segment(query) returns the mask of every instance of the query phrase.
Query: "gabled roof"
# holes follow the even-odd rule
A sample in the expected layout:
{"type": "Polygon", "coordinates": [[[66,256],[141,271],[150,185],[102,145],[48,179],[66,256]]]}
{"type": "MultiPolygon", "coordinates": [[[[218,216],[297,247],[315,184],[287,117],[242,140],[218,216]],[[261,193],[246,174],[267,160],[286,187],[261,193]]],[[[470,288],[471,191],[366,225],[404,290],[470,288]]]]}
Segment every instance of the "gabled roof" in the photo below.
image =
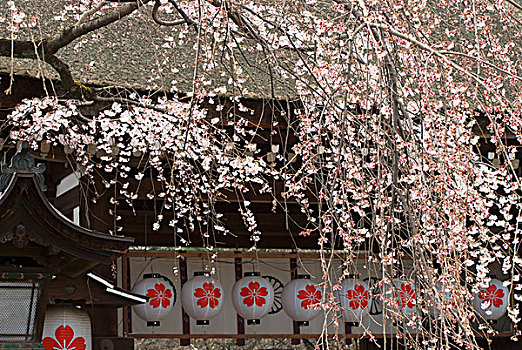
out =
{"type": "Polygon", "coordinates": [[[22,248],[32,241],[40,246],[48,247],[52,254],[62,253],[74,258],[73,263],[66,266],[67,270],[64,274],[70,276],[77,276],[87,272],[99,264],[109,264],[116,258],[125,253],[134,239],[130,237],[112,235],[94,231],[78,226],[55,209],[45,197],[42,173],[46,167],[42,165],[35,166],[33,157],[27,153],[29,144],[23,143],[21,148],[13,158],[10,166],[3,165],[0,180],[0,191],[2,191],[0,198],[0,243],[12,242],[16,247],[22,248]]]}

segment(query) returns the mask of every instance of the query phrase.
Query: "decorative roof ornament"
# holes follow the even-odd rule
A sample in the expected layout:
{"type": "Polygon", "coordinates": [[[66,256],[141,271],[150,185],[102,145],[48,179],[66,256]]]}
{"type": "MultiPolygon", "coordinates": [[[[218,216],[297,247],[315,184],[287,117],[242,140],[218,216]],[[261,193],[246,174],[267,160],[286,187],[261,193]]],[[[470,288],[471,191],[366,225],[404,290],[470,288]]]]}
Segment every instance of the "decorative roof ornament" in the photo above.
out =
{"type": "Polygon", "coordinates": [[[11,160],[10,167],[5,164],[1,164],[0,171],[0,192],[6,191],[11,181],[13,174],[34,174],[35,177],[41,190],[45,192],[47,188],[44,182],[43,174],[46,169],[46,165],[42,163],[35,165],[34,157],[28,152],[29,148],[29,145],[27,141],[20,142],[20,144],[16,153],[11,160]]]}

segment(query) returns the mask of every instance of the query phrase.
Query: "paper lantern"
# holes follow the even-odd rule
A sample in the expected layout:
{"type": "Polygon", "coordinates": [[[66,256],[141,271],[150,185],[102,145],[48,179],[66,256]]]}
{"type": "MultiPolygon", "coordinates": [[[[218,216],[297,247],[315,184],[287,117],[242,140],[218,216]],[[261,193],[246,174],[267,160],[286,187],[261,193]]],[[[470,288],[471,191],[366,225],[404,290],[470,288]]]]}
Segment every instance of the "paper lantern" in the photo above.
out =
{"type": "Polygon", "coordinates": [[[288,283],[283,289],[282,298],[283,309],[291,319],[298,322],[298,325],[307,326],[309,321],[316,317],[320,314],[321,310],[319,307],[323,298],[321,289],[314,283],[310,281],[310,275],[298,275],[295,279],[288,283]]]}
{"type": "Polygon", "coordinates": [[[508,305],[509,289],[503,286],[502,282],[496,279],[492,279],[490,282],[488,287],[479,291],[475,296],[472,304],[477,313],[486,320],[498,320],[506,313],[508,305]]]}
{"type": "Polygon", "coordinates": [[[188,281],[183,285],[181,293],[181,300],[184,311],[192,318],[195,319],[198,325],[205,325],[209,324],[209,320],[217,315],[221,309],[223,304],[223,292],[221,284],[202,272],[195,272],[193,278],[188,281]]]}
{"type": "Polygon", "coordinates": [[[344,321],[351,326],[358,326],[361,321],[369,312],[372,300],[372,296],[368,285],[364,281],[357,279],[350,278],[342,281],[341,288],[338,292],[338,300],[341,308],[344,321]]]}
{"type": "Polygon", "coordinates": [[[241,279],[234,284],[232,292],[232,301],[237,313],[242,317],[247,320],[247,324],[260,324],[260,319],[268,314],[272,306],[274,298],[274,291],[272,286],[267,279],[260,277],[259,273],[253,272],[251,273],[246,273],[244,278],[241,279]]]}
{"type": "Polygon", "coordinates": [[[92,338],[91,321],[87,312],[70,305],[56,305],[54,306],[49,306],[46,312],[44,322],[42,337],[42,343],[45,350],[65,349],[92,350],[92,338]]]}
{"type": "Polygon", "coordinates": [[[393,297],[393,304],[397,306],[400,310],[400,312],[406,315],[410,315],[416,312],[416,297],[415,286],[413,282],[411,282],[400,280],[394,280],[393,282],[394,288],[391,288],[393,297]]]}
{"type": "Polygon", "coordinates": [[[176,291],[174,286],[169,279],[159,274],[145,274],[143,279],[135,285],[132,291],[134,293],[148,297],[149,299],[147,303],[132,306],[133,309],[138,316],[147,322],[147,326],[160,326],[160,320],[165,318],[168,315],[176,301],[176,291]]]}

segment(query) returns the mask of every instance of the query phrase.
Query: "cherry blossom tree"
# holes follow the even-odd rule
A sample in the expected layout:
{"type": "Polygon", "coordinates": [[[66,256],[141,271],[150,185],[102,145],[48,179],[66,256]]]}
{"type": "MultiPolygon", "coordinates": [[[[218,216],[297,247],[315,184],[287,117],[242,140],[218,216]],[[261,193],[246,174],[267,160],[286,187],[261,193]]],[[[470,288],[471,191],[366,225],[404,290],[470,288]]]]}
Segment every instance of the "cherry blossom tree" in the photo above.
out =
{"type": "MultiPolygon", "coordinates": [[[[436,1],[302,0],[298,1],[216,0],[112,0],[60,1],[64,8],[54,19],[61,29],[51,36],[42,33],[38,10],[23,8],[23,1],[10,0],[0,18],[4,36],[0,41],[0,55],[13,64],[18,59],[28,59],[53,68],[67,93],[65,98],[49,92],[48,97],[26,100],[14,109],[5,123],[12,140],[48,141],[68,147],[81,169],[93,179],[100,169],[114,175],[104,183],[108,189],[117,186],[131,204],[137,191],[129,186],[131,176],[139,183],[145,172],[132,173],[129,158],[148,153],[147,165],[163,188],[150,196],[165,199],[164,209],[174,211],[174,220],[166,224],[160,211],[153,226],[170,224],[175,232],[188,223],[192,230],[210,226],[218,235],[228,233],[213,205],[229,190],[241,195],[253,188],[269,193],[272,180],[284,182],[284,192],[273,195],[275,207],[287,200],[297,201],[309,220],[300,234],[318,238],[324,273],[325,309],[339,312],[333,293],[361,258],[376,277],[385,317],[396,320],[400,343],[417,348],[478,347],[476,337],[493,335],[496,331],[471,308],[472,296],[488,286],[493,270],[510,290],[509,316],[514,324],[513,339],[518,336],[521,261],[519,257],[521,207],[517,149],[522,140],[520,43],[521,6],[513,1],[466,0],[436,1]],[[170,29],[158,46],[158,68],[169,69],[169,49],[190,44],[190,85],[180,92],[175,82],[165,87],[170,94],[152,95],[124,90],[117,86],[87,86],[78,82],[69,63],[59,56],[64,47],[85,45],[105,29],[131,18],[149,19],[148,24],[170,29]],[[284,121],[298,141],[285,146],[272,162],[248,148],[258,130],[245,118],[226,123],[208,117],[209,106],[219,111],[218,97],[226,94],[248,113],[240,97],[256,94],[256,82],[263,86],[266,98],[289,100],[287,112],[272,116],[273,127],[284,121]],[[415,285],[415,314],[405,314],[388,300],[394,280],[406,280],[415,285]],[[344,273],[340,279],[332,271],[331,262],[337,257],[335,247],[343,249],[344,273]],[[487,143],[493,150],[489,157],[481,153],[487,143]],[[84,112],[93,106],[104,106],[95,114],[84,112]],[[104,151],[99,160],[92,156],[97,150],[104,151]]],[[[254,245],[262,236],[254,216],[246,200],[240,208],[254,245]]],[[[115,231],[119,230],[116,200],[114,196],[115,231]]],[[[150,77],[153,82],[158,72],[150,71],[150,77]]]]}

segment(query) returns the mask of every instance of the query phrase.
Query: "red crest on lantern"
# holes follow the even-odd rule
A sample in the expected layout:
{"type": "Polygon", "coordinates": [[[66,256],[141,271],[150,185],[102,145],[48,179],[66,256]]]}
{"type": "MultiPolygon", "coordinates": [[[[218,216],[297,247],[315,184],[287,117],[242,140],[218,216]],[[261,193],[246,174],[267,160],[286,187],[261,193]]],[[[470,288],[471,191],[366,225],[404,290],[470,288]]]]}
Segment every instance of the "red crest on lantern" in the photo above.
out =
{"type": "Polygon", "coordinates": [[[372,296],[367,283],[361,280],[352,278],[348,278],[341,282],[341,289],[335,294],[341,308],[344,321],[352,325],[356,325],[360,323],[364,317],[368,314],[372,300],[372,296]]]}
{"type": "Polygon", "coordinates": [[[496,279],[492,279],[487,287],[480,290],[475,296],[473,303],[474,308],[480,316],[486,320],[498,320],[506,313],[509,300],[509,289],[504,286],[502,282],[496,279]]]}
{"type": "Polygon", "coordinates": [[[209,324],[209,320],[216,316],[220,311],[223,304],[223,292],[221,284],[209,276],[202,272],[195,272],[193,278],[186,282],[183,286],[181,294],[181,299],[184,310],[191,318],[195,319],[198,325],[205,325],[209,324]]]}
{"type": "Polygon", "coordinates": [[[71,305],[53,305],[48,308],[46,312],[45,317],[42,338],[42,343],[45,350],[92,350],[92,338],[91,321],[89,316],[86,311],[77,308],[71,305]]]}
{"type": "Polygon", "coordinates": [[[237,313],[245,319],[246,319],[248,324],[260,324],[259,320],[269,312],[272,306],[274,299],[274,289],[268,280],[261,277],[259,273],[246,273],[245,277],[236,282],[233,288],[232,295],[232,301],[237,313]]]}
{"type": "Polygon", "coordinates": [[[148,298],[147,303],[133,306],[131,307],[139,317],[147,322],[147,326],[159,326],[160,322],[159,321],[165,318],[170,312],[176,301],[176,289],[169,279],[159,274],[145,274],[143,280],[139,281],[134,287],[132,291],[137,294],[145,296],[148,298]]]}
{"type": "Polygon", "coordinates": [[[323,297],[321,289],[318,285],[310,281],[310,275],[297,275],[295,279],[289,282],[285,287],[282,294],[282,298],[283,308],[287,315],[302,326],[308,325],[308,322],[318,316],[321,312],[321,304],[323,297]]]}

